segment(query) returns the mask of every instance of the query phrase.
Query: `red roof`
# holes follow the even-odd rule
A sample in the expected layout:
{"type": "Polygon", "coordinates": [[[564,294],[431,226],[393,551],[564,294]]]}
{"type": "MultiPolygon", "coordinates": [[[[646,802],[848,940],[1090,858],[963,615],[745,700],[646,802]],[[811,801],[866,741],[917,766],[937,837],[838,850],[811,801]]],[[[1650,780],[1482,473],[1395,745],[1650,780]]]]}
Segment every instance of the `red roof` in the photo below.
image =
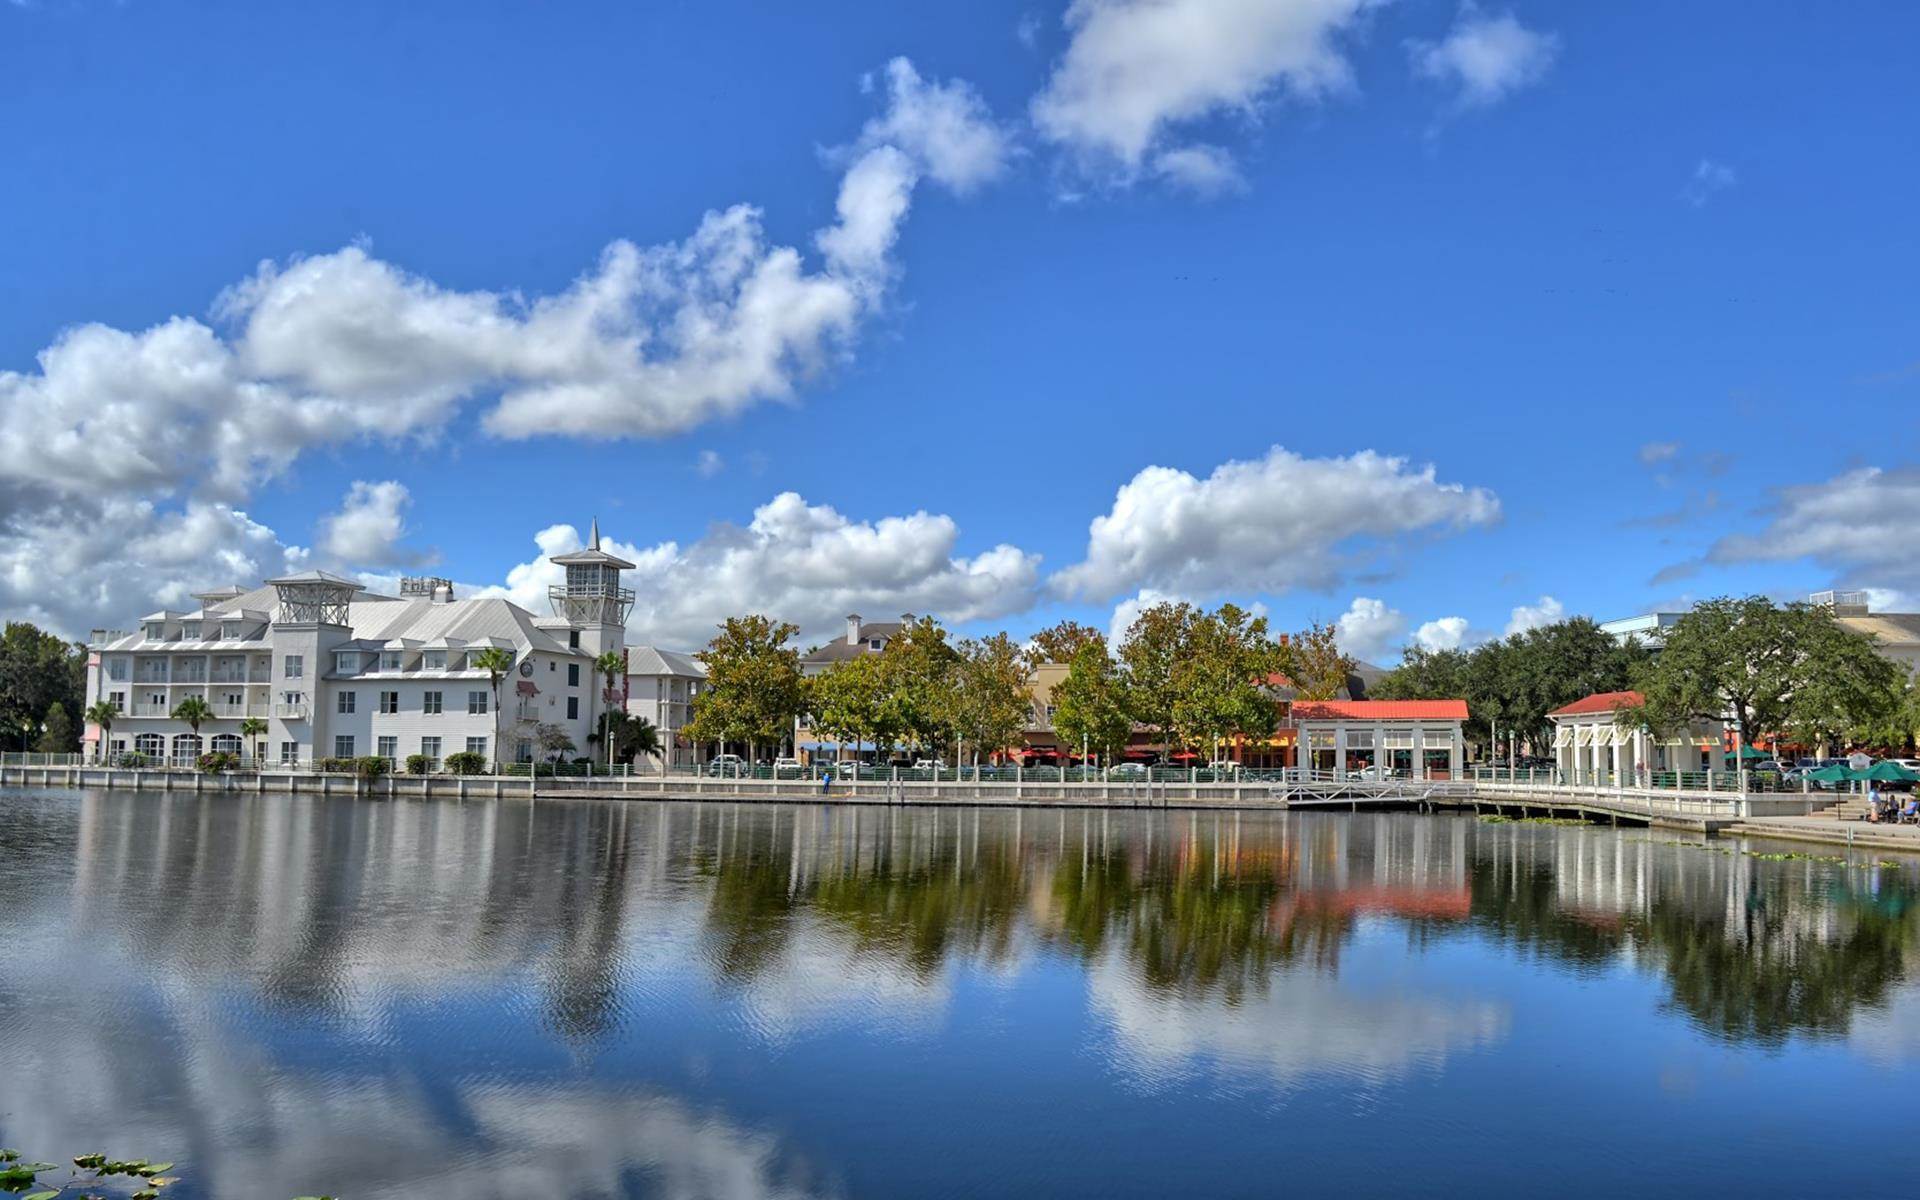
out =
{"type": "Polygon", "coordinates": [[[1343,700],[1297,701],[1291,706],[1294,720],[1396,720],[1419,719],[1464,720],[1469,716],[1465,699],[1435,699],[1431,700],[1343,700]]]}
{"type": "Polygon", "coordinates": [[[1643,695],[1636,691],[1627,690],[1591,694],[1553,711],[1547,716],[1568,716],[1609,713],[1624,707],[1639,707],[1645,704],[1643,695]]]}

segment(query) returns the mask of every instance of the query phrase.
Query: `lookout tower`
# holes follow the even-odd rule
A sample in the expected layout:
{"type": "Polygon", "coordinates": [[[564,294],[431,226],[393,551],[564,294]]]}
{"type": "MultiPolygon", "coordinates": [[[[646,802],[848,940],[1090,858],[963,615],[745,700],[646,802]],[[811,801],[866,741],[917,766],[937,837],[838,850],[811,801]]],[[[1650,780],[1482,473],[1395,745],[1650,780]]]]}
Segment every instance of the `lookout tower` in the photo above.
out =
{"type": "Polygon", "coordinates": [[[364,589],[355,581],[321,570],[312,570],[266,581],[276,589],[279,610],[276,620],[281,626],[348,626],[351,597],[364,589]]]}
{"type": "Polygon", "coordinates": [[[549,598],[554,618],[570,631],[570,643],[594,655],[624,647],[624,625],[634,602],[634,591],[621,585],[620,573],[636,565],[603,551],[596,517],[592,523],[587,549],[553,557],[552,561],[565,569],[565,582],[549,588],[549,598]]]}

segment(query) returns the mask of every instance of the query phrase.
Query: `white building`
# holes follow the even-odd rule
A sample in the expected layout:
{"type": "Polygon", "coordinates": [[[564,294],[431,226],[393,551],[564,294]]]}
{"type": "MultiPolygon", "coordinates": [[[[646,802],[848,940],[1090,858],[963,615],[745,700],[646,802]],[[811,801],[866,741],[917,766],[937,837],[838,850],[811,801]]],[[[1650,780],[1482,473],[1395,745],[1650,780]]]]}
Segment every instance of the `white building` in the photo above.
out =
{"type": "Polygon", "coordinates": [[[1555,760],[1564,782],[1589,785],[1647,786],[1653,774],[1671,772],[1712,772],[1715,768],[1716,749],[1722,745],[1725,730],[1719,722],[1694,722],[1685,729],[1655,734],[1618,718],[1623,711],[1644,707],[1644,696],[1635,690],[1591,694],[1547,714],[1555,727],[1555,760]]]}
{"type": "Polygon", "coordinates": [[[692,655],[650,646],[635,646],[628,649],[626,712],[655,724],[659,732],[666,767],[694,764],[696,750],[683,734],[691,719],[693,703],[706,680],[706,667],[692,655]]]}
{"type": "Polygon", "coordinates": [[[550,589],[551,616],[539,617],[502,598],[456,599],[446,579],[404,579],[399,597],[374,593],[351,579],[316,570],[274,579],[251,591],[235,587],[197,594],[197,611],[155,611],[132,633],[95,632],[88,646],[87,703],[106,698],[119,710],[103,749],[99,727],[88,724],[82,742],[89,756],[135,753],[182,763],[207,750],[225,750],[289,764],[330,757],[380,756],[401,764],[418,753],[438,764],[455,752],[476,752],[495,760],[524,760],[535,755],[534,725],[558,725],[583,755],[607,699],[593,668],[602,650],[624,651],[624,621],[634,598],[618,576],[632,565],[601,551],[596,521],[588,549],[552,560],[566,568],[566,582],[550,589]],[[490,677],[472,659],[490,646],[507,650],[513,662],[496,699],[490,677]],[[197,731],[171,715],[187,697],[199,697],[213,713],[197,731]],[[266,733],[243,740],[242,721],[266,721],[266,733]]]}

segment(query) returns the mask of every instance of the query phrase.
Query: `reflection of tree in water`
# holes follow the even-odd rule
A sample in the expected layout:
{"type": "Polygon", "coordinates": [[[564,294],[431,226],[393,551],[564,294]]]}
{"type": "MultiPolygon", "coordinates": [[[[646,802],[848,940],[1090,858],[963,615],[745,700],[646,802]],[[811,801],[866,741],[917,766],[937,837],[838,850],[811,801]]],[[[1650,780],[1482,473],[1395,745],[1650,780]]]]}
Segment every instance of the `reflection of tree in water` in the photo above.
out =
{"type": "Polygon", "coordinates": [[[1588,911],[1567,903],[1553,869],[1540,862],[1496,863],[1477,857],[1470,869],[1474,927],[1568,967],[1584,970],[1608,968],[1631,946],[1639,960],[1661,973],[1670,989],[1670,1004],[1705,1032],[1726,1040],[1778,1045],[1793,1035],[1844,1035],[1856,1008],[1879,1005],[1908,974],[1916,941],[1908,884],[1890,872],[1881,891],[1872,898],[1853,890],[1867,881],[1859,868],[1819,867],[1810,879],[1797,868],[1774,870],[1726,853],[1709,860],[1696,848],[1674,848],[1665,855],[1702,855],[1686,874],[1669,869],[1655,876],[1647,903],[1612,913],[1588,911]]]}
{"type": "Polygon", "coordinates": [[[1849,905],[1838,917],[1839,930],[1824,934],[1804,920],[1805,913],[1776,888],[1751,890],[1742,911],[1732,919],[1704,920],[1680,904],[1660,901],[1636,927],[1656,949],[1673,992],[1671,1000],[1705,1030],[1724,1039],[1779,1044],[1795,1033],[1846,1034],[1855,1008],[1879,1005],[1906,974],[1914,939],[1912,923],[1881,904],[1849,905]]]}

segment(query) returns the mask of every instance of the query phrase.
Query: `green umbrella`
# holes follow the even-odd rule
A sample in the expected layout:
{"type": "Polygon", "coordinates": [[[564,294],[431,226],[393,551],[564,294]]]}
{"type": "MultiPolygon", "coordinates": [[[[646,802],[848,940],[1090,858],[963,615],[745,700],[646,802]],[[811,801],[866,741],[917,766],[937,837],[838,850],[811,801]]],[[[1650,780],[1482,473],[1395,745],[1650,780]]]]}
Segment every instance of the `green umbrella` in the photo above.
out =
{"type": "Polygon", "coordinates": [[[1855,778],[1851,771],[1845,765],[1835,764],[1807,771],[1803,777],[1810,780],[1821,783],[1836,783],[1845,782],[1855,778]]]}
{"type": "Polygon", "coordinates": [[[1903,767],[1898,763],[1891,760],[1880,760],[1864,771],[1848,771],[1849,778],[1862,781],[1887,782],[1913,782],[1920,781],[1920,775],[1903,767]]]}
{"type": "MultiPolygon", "coordinates": [[[[1752,760],[1772,757],[1769,753],[1750,745],[1743,745],[1738,752],[1738,758],[1752,760]]],[[[1730,760],[1737,756],[1730,752],[1724,756],[1730,760]]]]}

